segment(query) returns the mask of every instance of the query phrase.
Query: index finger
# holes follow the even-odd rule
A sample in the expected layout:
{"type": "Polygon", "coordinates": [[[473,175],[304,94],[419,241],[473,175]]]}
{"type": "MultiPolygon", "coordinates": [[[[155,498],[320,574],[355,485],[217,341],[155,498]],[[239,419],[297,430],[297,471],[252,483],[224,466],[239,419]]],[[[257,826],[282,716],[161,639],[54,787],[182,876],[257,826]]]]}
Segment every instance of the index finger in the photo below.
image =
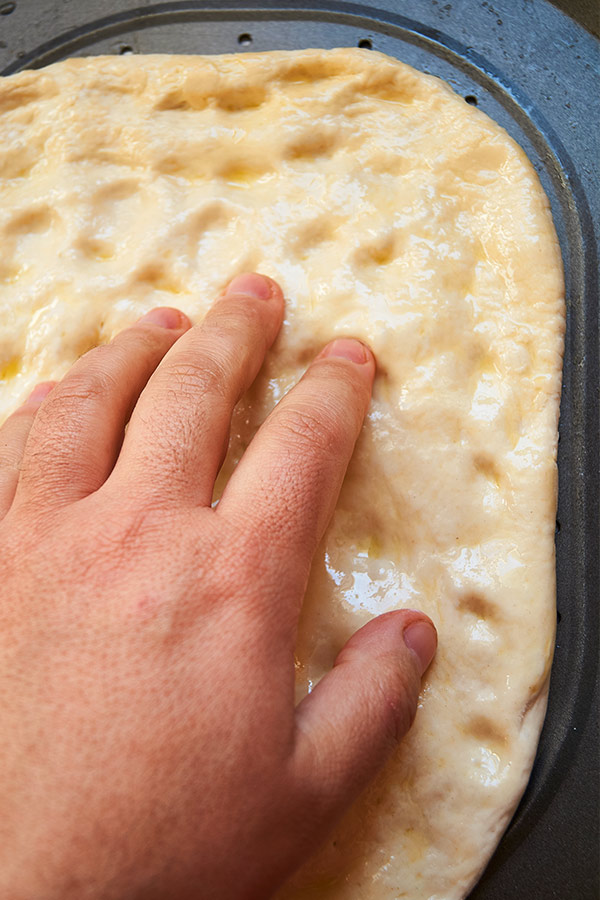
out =
{"type": "Polygon", "coordinates": [[[247,533],[252,533],[260,551],[261,566],[278,573],[271,581],[284,593],[291,593],[296,600],[290,621],[294,628],[313,556],[333,513],[340,489],[369,405],[376,364],[371,351],[357,340],[338,339],[327,346],[313,362],[301,380],[280,402],[256,434],[233,474],[217,507],[218,515],[239,519],[242,514],[247,533]]]}

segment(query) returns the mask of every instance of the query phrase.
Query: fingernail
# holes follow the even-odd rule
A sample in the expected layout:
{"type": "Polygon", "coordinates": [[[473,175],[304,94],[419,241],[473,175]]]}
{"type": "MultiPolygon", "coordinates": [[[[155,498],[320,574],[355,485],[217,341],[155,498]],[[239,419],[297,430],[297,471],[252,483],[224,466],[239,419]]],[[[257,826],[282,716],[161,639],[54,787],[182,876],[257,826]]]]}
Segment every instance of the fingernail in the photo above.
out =
{"type": "Polygon", "coordinates": [[[341,338],[335,340],[326,346],[320,354],[320,357],[339,357],[347,359],[356,364],[363,364],[371,361],[372,355],[369,349],[358,340],[341,338]]]}
{"type": "Polygon", "coordinates": [[[405,644],[411,651],[415,653],[419,660],[422,674],[426,671],[436,651],[437,645],[437,633],[432,624],[425,620],[420,620],[407,626],[403,634],[405,644]]]}
{"type": "Polygon", "coordinates": [[[151,310],[140,318],[138,322],[150,323],[164,328],[173,330],[181,328],[184,324],[187,318],[184,314],[175,308],[165,307],[159,307],[151,310]]]}
{"type": "Polygon", "coordinates": [[[35,386],[35,387],[27,399],[26,403],[39,403],[49,394],[57,382],[43,382],[35,386]]]}
{"type": "Polygon", "coordinates": [[[273,284],[270,279],[257,273],[243,273],[233,278],[225,290],[225,296],[236,294],[240,294],[250,296],[259,299],[267,300],[271,298],[273,294],[273,284]]]}

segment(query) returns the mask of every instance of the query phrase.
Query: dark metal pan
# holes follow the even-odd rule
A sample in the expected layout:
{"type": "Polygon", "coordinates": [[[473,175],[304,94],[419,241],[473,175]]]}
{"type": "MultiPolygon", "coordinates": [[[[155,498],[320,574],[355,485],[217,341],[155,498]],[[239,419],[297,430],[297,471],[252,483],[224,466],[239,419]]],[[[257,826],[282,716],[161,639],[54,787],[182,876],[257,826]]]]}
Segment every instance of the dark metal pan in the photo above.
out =
{"type": "MultiPolygon", "coordinates": [[[[42,66],[72,55],[140,52],[215,53],[344,46],[372,47],[445,79],[469,102],[477,105],[507,129],[527,152],[550,199],[565,266],[568,313],[559,452],[560,487],[557,532],[558,629],[548,714],[529,787],[501,844],[471,900],[505,900],[510,897],[532,900],[595,900],[598,896],[598,603],[600,596],[598,569],[598,270],[595,231],[600,222],[598,122],[600,118],[599,43],[590,33],[545,0],[383,0],[360,4],[330,0],[257,0],[152,3],[141,1],[127,9],[123,0],[15,0],[0,0],[0,74],[42,66]]],[[[588,23],[594,23],[594,2],[561,0],[561,6],[588,23]]]]}

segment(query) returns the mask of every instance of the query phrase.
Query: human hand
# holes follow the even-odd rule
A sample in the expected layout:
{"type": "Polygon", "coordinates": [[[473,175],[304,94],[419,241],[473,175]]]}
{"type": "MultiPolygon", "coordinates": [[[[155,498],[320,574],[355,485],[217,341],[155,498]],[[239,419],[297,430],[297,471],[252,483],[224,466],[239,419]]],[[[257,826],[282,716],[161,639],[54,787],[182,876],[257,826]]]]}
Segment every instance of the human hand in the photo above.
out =
{"type": "Polygon", "coordinates": [[[398,611],[375,618],[350,639],[329,675],[294,709],[294,644],[298,617],[314,551],[328,523],[369,402],[376,364],[370,352],[357,341],[338,340],[326,347],[257,433],[215,508],[211,507],[214,482],[227,449],[232,408],[254,379],[281,325],[284,298],[274,281],[247,274],[236,279],[197,328],[176,310],[155,310],[108,344],[86,353],[57,386],[41,386],[0,430],[0,896],[12,900],[210,900],[266,898],[306,858],[388,757],[414,717],[421,676],[435,651],[435,631],[423,613],[398,611]]]}

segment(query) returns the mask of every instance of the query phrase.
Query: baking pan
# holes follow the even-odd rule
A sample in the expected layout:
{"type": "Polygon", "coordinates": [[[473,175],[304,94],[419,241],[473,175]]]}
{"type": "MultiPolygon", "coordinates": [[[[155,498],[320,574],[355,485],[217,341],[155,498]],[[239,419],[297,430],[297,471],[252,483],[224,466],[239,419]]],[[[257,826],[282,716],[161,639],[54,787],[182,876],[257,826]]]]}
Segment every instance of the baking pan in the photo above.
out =
{"type": "MultiPolygon", "coordinates": [[[[559,504],[557,522],[557,638],[548,713],[531,779],[519,808],[485,874],[471,895],[473,900],[505,900],[510,897],[532,900],[595,900],[599,896],[598,781],[598,529],[599,462],[598,455],[598,267],[595,229],[600,225],[600,198],[597,187],[598,125],[600,114],[599,43],[592,34],[545,0],[419,0],[378,0],[363,4],[313,0],[301,3],[274,1],[138,3],[129,7],[120,0],[0,0],[0,74],[40,67],[72,55],[135,53],[218,53],[356,45],[379,50],[448,81],[454,89],[501,124],[526,149],[550,200],[564,260],[567,298],[567,325],[559,452],[559,504]]],[[[561,1],[563,9],[593,24],[595,3],[561,1]]]]}

